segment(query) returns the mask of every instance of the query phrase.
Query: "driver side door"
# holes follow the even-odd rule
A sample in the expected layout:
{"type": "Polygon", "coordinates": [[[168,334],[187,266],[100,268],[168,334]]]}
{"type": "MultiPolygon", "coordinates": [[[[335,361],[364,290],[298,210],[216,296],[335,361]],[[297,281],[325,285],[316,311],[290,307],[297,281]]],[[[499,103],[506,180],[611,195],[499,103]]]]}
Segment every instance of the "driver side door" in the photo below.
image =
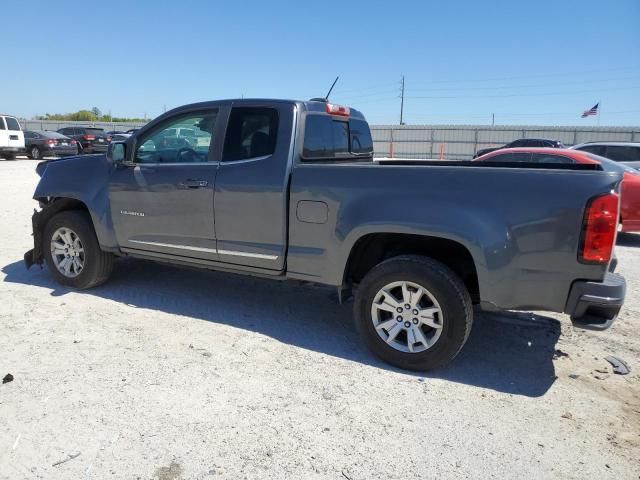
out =
{"type": "Polygon", "coordinates": [[[222,136],[217,130],[219,126],[219,109],[211,108],[176,114],[143,134],[131,144],[132,152],[128,152],[128,162],[113,169],[110,185],[111,214],[117,239],[122,249],[134,253],[145,253],[154,256],[164,256],[210,260],[218,260],[214,222],[213,196],[218,163],[215,159],[215,151],[222,136]],[[187,138],[180,135],[181,128],[195,131],[195,136],[187,138]]]}

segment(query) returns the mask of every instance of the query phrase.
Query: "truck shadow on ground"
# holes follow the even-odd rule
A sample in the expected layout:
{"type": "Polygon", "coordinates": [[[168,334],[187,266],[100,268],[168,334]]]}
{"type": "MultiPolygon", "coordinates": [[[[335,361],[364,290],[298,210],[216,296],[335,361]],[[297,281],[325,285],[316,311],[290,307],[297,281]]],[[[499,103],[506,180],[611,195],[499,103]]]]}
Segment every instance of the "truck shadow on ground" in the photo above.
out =
{"type": "MultiPolygon", "coordinates": [[[[503,312],[499,313],[476,313],[476,320],[468,342],[458,357],[446,368],[426,374],[413,374],[392,367],[374,357],[359,340],[352,321],[353,303],[337,304],[335,290],[194,269],[185,269],[141,260],[123,259],[117,262],[111,279],[105,285],[81,293],[111,300],[137,308],[151,309],[227,325],[263,334],[291,345],[416,377],[438,378],[522,396],[537,397],[548,391],[556,379],[553,362],[556,342],[560,333],[560,323],[555,319],[530,313],[503,312]]],[[[3,267],[6,282],[42,287],[52,296],[62,296],[72,291],[55,283],[46,268],[26,270],[21,260],[3,267]]]]}

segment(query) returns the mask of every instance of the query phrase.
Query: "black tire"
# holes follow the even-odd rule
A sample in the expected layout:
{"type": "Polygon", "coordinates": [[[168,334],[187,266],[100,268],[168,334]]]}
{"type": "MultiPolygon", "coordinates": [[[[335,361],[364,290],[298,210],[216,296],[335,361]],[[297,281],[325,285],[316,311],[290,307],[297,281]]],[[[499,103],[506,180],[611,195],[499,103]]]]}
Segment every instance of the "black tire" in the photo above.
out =
{"type": "Polygon", "coordinates": [[[78,289],[87,289],[100,285],[108,279],[113,267],[114,255],[101,250],[95,233],[91,219],[88,213],[80,210],[68,210],[55,214],[48,222],[45,228],[42,243],[43,253],[49,270],[58,283],[78,289]],[[61,226],[70,229],[79,237],[84,249],[84,266],[76,277],[69,277],[62,274],[57,268],[53,260],[50,246],[53,235],[61,226]]]}
{"type": "Polygon", "coordinates": [[[9,154],[2,154],[2,157],[3,159],[11,161],[16,160],[16,154],[12,153],[7,153],[9,154]]]}
{"type": "Polygon", "coordinates": [[[393,365],[407,370],[424,371],[439,368],[450,362],[459,352],[465,343],[470,333],[473,321],[473,309],[470,295],[460,278],[445,265],[428,257],[409,255],[391,258],[379,264],[369,271],[357,289],[354,306],[356,327],[366,345],[381,359],[393,365]],[[373,302],[378,292],[386,285],[400,281],[405,281],[417,284],[428,290],[438,302],[443,314],[442,331],[435,343],[427,349],[418,353],[405,353],[390,346],[379,336],[374,325],[371,312],[373,302]]]}
{"type": "Polygon", "coordinates": [[[31,159],[38,160],[42,159],[41,158],[41,153],[38,147],[36,146],[32,146],[29,151],[28,157],[31,159]]]}

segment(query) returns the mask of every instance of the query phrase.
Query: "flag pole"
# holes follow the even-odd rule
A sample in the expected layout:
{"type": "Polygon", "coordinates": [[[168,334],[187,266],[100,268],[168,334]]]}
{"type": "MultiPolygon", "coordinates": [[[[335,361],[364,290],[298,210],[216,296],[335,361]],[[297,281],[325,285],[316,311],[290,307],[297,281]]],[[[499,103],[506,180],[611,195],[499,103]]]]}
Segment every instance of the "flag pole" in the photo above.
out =
{"type": "Polygon", "coordinates": [[[601,102],[599,99],[598,104],[598,108],[597,121],[597,125],[600,126],[601,107],[601,102]]]}

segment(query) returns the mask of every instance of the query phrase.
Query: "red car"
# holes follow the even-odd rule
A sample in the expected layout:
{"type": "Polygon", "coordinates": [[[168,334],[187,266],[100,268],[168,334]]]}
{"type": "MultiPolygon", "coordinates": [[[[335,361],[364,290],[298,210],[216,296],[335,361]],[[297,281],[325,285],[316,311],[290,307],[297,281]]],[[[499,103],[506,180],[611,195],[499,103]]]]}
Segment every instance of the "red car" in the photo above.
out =
{"type": "Polygon", "coordinates": [[[603,170],[624,173],[621,189],[621,223],[623,232],[640,232],[640,172],[630,167],[625,166],[605,158],[586,152],[577,150],[548,148],[512,148],[497,150],[477,158],[471,161],[496,162],[556,163],[600,164],[603,170]]]}

